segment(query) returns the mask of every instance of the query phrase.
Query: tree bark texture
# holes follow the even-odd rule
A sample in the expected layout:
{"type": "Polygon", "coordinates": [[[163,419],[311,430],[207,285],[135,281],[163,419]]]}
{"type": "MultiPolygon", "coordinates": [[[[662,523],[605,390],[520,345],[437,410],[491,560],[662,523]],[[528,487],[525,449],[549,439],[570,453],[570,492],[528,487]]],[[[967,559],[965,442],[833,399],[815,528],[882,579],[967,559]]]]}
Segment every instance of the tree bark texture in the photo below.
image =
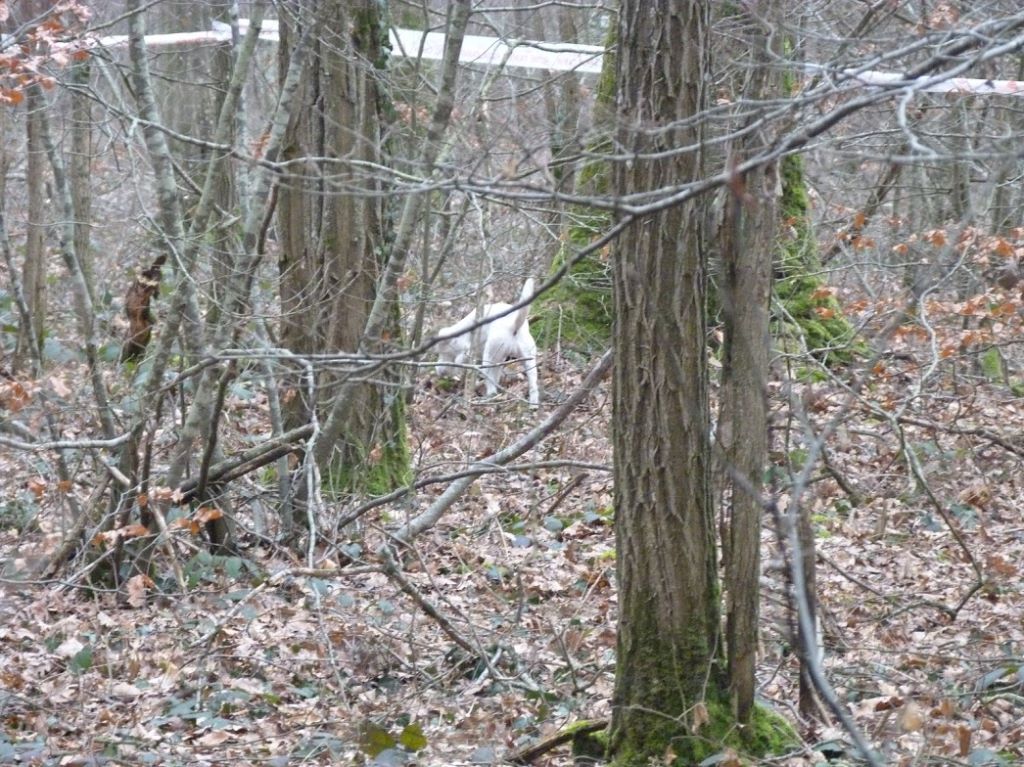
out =
{"type": "Polygon", "coordinates": [[[28,202],[27,211],[25,254],[22,276],[22,281],[25,299],[29,309],[33,332],[29,333],[27,327],[19,333],[16,360],[24,358],[42,359],[42,348],[31,349],[29,339],[34,338],[41,346],[45,335],[46,297],[46,216],[48,207],[45,203],[46,159],[41,136],[42,110],[46,108],[46,101],[38,84],[32,84],[26,90],[26,181],[28,202]]]}
{"type": "MultiPolygon", "coordinates": [[[[727,595],[726,641],[733,710],[739,723],[749,723],[754,704],[759,605],[761,492],[768,448],[767,386],[770,348],[769,322],[773,262],[777,246],[780,184],[777,163],[767,164],[732,180],[720,245],[722,257],[722,306],[725,328],[721,393],[722,411],[717,433],[724,450],[726,483],[730,505],[725,576],[727,595]]],[[[770,2],[758,9],[767,22],[746,14],[739,17],[748,33],[739,39],[748,44],[742,89],[744,105],[753,105],[782,96],[784,71],[772,63],[780,60],[780,53],[769,46],[781,47],[780,35],[770,35],[767,24],[777,18],[770,2]]],[[[771,140],[753,127],[761,115],[747,107],[740,137],[731,145],[731,163],[737,166],[771,140]]]]}
{"type": "MultiPolygon", "coordinates": [[[[635,220],[618,240],[614,261],[615,318],[613,332],[615,357],[613,430],[617,548],[620,612],[610,751],[621,764],[645,764],[648,757],[662,757],[669,744],[685,761],[705,711],[725,698],[719,629],[719,598],[710,475],[704,293],[706,263],[703,201],[699,199],[635,220]]],[[[613,190],[620,196],[655,193],[700,177],[702,169],[700,114],[707,106],[709,3],[690,0],[624,0],[620,6],[619,33],[617,151],[632,157],[613,169],[613,190]]]]}
{"type": "MultiPolygon", "coordinates": [[[[385,96],[376,69],[383,59],[382,30],[378,4],[372,0],[349,2],[322,0],[302,23],[316,24],[317,35],[303,74],[302,108],[289,128],[283,159],[292,161],[291,174],[280,187],[278,214],[283,246],[280,264],[283,344],[297,354],[362,348],[390,231],[381,194],[381,182],[372,169],[383,162],[381,116],[385,96]]],[[[344,421],[330,445],[318,440],[318,459],[323,453],[331,457],[328,483],[336,487],[383,489],[405,474],[407,465],[399,381],[387,372],[375,371],[374,381],[352,381],[350,371],[339,371],[319,378],[319,402],[305,402],[297,395],[286,404],[286,426],[291,428],[307,421],[312,407],[327,413],[335,397],[345,396],[344,421]]],[[[398,333],[391,314],[380,336],[388,341],[398,333]]],[[[281,46],[282,56],[287,54],[288,40],[299,30],[286,28],[281,46]]]]}

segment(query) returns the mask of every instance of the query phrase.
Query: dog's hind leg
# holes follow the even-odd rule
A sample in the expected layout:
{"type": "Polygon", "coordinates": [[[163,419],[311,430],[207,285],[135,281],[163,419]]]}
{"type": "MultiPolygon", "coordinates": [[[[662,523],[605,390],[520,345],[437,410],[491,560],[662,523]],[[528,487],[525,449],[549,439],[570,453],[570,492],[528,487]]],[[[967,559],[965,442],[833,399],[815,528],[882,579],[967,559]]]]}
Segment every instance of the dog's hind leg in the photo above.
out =
{"type": "Polygon", "coordinates": [[[485,344],[482,357],[481,373],[484,377],[486,394],[489,398],[497,393],[502,373],[502,365],[507,357],[507,351],[504,345],[500,343],[492,343],[493,338],[489,338],[485,344]]]}
{"type": "Polygon", "coordinates": [[[536,357],[534,352],[534,355],[524,359],[523,364],[525,373],[527,377],[529,390],[529,403],[531,407],[537,407],[540,403],[540,396],[536,357]]]}

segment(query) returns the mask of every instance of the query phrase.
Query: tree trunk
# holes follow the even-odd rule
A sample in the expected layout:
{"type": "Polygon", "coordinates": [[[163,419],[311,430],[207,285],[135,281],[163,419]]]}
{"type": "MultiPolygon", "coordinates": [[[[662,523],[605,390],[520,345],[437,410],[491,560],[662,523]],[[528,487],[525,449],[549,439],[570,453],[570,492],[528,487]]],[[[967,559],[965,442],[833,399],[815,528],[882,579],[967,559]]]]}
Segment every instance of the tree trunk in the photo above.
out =
{"type": "MultiPolygon", "coordinates": [[[[722,309],[725,331],[722,374],[721,413],[716,434],[723,448],[726,486],[731,507],[727,529],[725,575],[727,594],[726,641],[733,710],[739,723],[749,723],[754,704],[759,605],[761,506],[760,494],[768,446],[767,392],[769,357],[769,303],[779,215],[778,163],[770,163],[731,181],[720,247],[722,258],[722,309]]],[[[767,3],[757,11],[766,22],[742,13],[735,20],[739,29],[750,29],[740,44],[749,54],[743,70],[746,79],[741,90],[745,117],[731,148],[730,164],[741,164],[766,143],[766,137],[752,127],[762,116],[749,107],[781,96],[783,88],[782,70],[777,66],[781,45],[780,35],[770,35],[766,24],[777,19],[776,9],[767,3]]]]}
{"type": "Polygon", "coordinates": [[[92,99],[87,92],[91,78],[91,68],[88,62],[79,62],[72,67],[71,76],[76,88],[71,95],[71,155],[69,159],[69,172],[75,215],[74,249],[77,255],[90,292],[95,304],[93,259],[91,249],[92,205],[92,189],[90,185],[90,175],[93,157],[92,134],[93,130],[92,99]]]}
{"type": "MultiPolygon", "coordinates": [[[[721,714],[727,695],[719,632],[719,599],[710,476],[704,294],[706,260],[703,204],[699,198],[636,220],[620,237],[614,259],[615,320],[613,330],[615,356],[613,438],[620,619],[610,752],[622,764],[644,764],[648,758],[663,758],[669,745],[683,763],[694,763],[707,755],[700,737],[703,724],[721,714]]],[[[709,3],[696,0],[623,0],[619,16],[618,147],[634,159],[613,171],[613,191],[621,197],[670,188],[702,176],[701,150],[684,152],[679,147],[700,147],[703,124],[694,118],[707,107],[709,3]]]]}
{"type": "Polygon", "coordinates": [[[25,254],[22,276],[22,282],[25,300],[29,309],[32,332],[25,328],[18,335],[16,363],[26,358],[42,360],[42,346],[44,342],[46,307],[46,226],[45,221],[48,207],[45,203],[46,159],[41,137],[42,111],[47,108],[46,101],[38,84],[33,84],[26,88],[26,164],[27,212],[25,254]],[[34,338],[41,348],[32,349],[29,338],[34,338]]]}
{"type": "MultiPolygon", "coordinates": [[[[329,32],[318,37],[304,73],[302,98],[305,106],[289,129],[284,159],[309,158],[291,165],[296,175],[281,186],[277,215],[283,243],[281,260],[282,344],[298,354],[329,351],[354,351],[362,347],[390,230],[380,193],[381,183],[371,169],[382,163],[381,115],[386,97],[380,86],[377,69],[383,58],[383,32],[377,2],[322,0],[308,21],[329,32]]],[[[402,397],[394,396],[401,382],[389,371],[374,373],[374,382],[352,382],[350,371],[338,371],[319,378],[317,401],[307,401],[301,396],[286,399],[286,428],[308,422],[312,408],[326,413],[341,391],[348,398],[337,438],[321,448],[330,457],[325,480],[334,489],[386,490],[405,480],[408,469],[402,397]]],[[[281,56],[288,56],[289,40],[298,30],[286,27],[282,33],[281,56]]],[[[391,312],[381,337],[393,339],[398,335],[391,312]]],[[[305,511],[296,507],[295,518],[306,520],[305,511]]]]}

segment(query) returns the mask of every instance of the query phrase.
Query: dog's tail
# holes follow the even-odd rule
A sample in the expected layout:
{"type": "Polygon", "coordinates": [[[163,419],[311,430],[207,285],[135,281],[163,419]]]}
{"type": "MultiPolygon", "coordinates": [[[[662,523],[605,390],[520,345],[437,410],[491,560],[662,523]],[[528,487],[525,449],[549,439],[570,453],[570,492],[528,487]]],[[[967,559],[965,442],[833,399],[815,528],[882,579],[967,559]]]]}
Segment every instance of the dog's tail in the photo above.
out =
{"type": "MultiPolygon", "coordinates": [[[[526,321],[529,313],[529,305],[525,305],[518,310],[515,316],[513,327],[513,334],[518,333],[519,330],[526,321]]],[[[525,281],[519,297],[519,301],[524,301],[532,295],[534,287],[534,279],[531,277],[525,281]]]]}

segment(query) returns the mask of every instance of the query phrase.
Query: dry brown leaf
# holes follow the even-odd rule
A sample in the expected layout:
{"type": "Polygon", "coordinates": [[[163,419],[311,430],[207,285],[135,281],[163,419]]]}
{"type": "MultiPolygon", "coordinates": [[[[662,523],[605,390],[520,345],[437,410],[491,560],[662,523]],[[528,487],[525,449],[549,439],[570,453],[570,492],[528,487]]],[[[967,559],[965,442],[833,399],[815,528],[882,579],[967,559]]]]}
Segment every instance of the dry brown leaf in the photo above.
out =
{"type": "Polygon", "coordinates": [[[919,730],[923,727],[925,719],[924,715],[920,707],[913,701],[908,701],[900,713],[898,721],[900,728],[905,732],[915,732],[919,730]]]}
{"type": "Polygon", "coordinates": [[[51,376],[48,381],[51,391],[59,397],[66,398],[71,394],[71,390],[62,379],[56,376],[51,376]]]}
{"type": "Polygon", "coordinates": [[[74,637],[69,637],[56,647],[54,651],[59,657],[70,658],[76,655],[84,649],[85,645],[74,637]]]}
{"type": "Polygon", "coordinates": [[[150,532],[146,526],[139,524],[132,524],[119,529],[114,532],[119,534],[125,538],[135,538],[147,536],[150,532]]]}
{"type": "Polygon", "coordinates": [[[969,727],[962,724],[958,726],[958,743],[959,749],[957,754],[961,757],[966,757],[970,752],[972,733],[969,727]]]}
{"type": "Polygon", "coordinates": [[[196,742],[206,747],[219,746],[232,739],[232,734],[222,730],[215,730],[205,733],[202,737],[198,738],[196,742]]]}
{"type": "Polygon", "coordinates": [[[692,708],[691,721],[691,732],[698,733],[703,726],[708,723],[710,719],[708,710],[706,704],[702,702],[697,704],[692,708]]]}
{"type": "Polygon", "coordinates": [[[200,507],[195,513],[193,518],[196,523],[201,525],[219,519],[223,518],[223,511],[216,507],[200,507]]]}
{"type": "Polygon", "coordinates": [[[4,407],[12,413],[17,413],[31,402],[31,396],[26,388],[20,383],[16,381],[7,381],[0,384],[0,407],[4,407]]]}
{"type": "Polygon", "coordinates": [[[45,493],[47,484],[44,478],[37,476],[29,479],[26,483],[27,489],[35,495],[37,499],[42,497],[45,493]]]}
{"type": "Polygon", "coordinates": [[[133,700],[137,698],[141,695],[141,691],[134,685],[123,681],[119,681],[112,686],[111,691],[111,695],[116,698],[122,700],[133,700]]]}
{"type": "Polygon", "coordinates": [[[1008,561],[1000,554],[989,554],[986,559],[986,564],[988,569],[1002,576],[1016,576],[1019,572],[1019,567],[1013,563],[1008,561]]]}
{"type": "Polygon", "coordinates": [[[137,574],[128,580],[126,584],[127,598],[128,604],[133,607],[140,608],[144,606],[149,589],[153,588],[155,584],[149,577],[144,574],[137,574]]]}

